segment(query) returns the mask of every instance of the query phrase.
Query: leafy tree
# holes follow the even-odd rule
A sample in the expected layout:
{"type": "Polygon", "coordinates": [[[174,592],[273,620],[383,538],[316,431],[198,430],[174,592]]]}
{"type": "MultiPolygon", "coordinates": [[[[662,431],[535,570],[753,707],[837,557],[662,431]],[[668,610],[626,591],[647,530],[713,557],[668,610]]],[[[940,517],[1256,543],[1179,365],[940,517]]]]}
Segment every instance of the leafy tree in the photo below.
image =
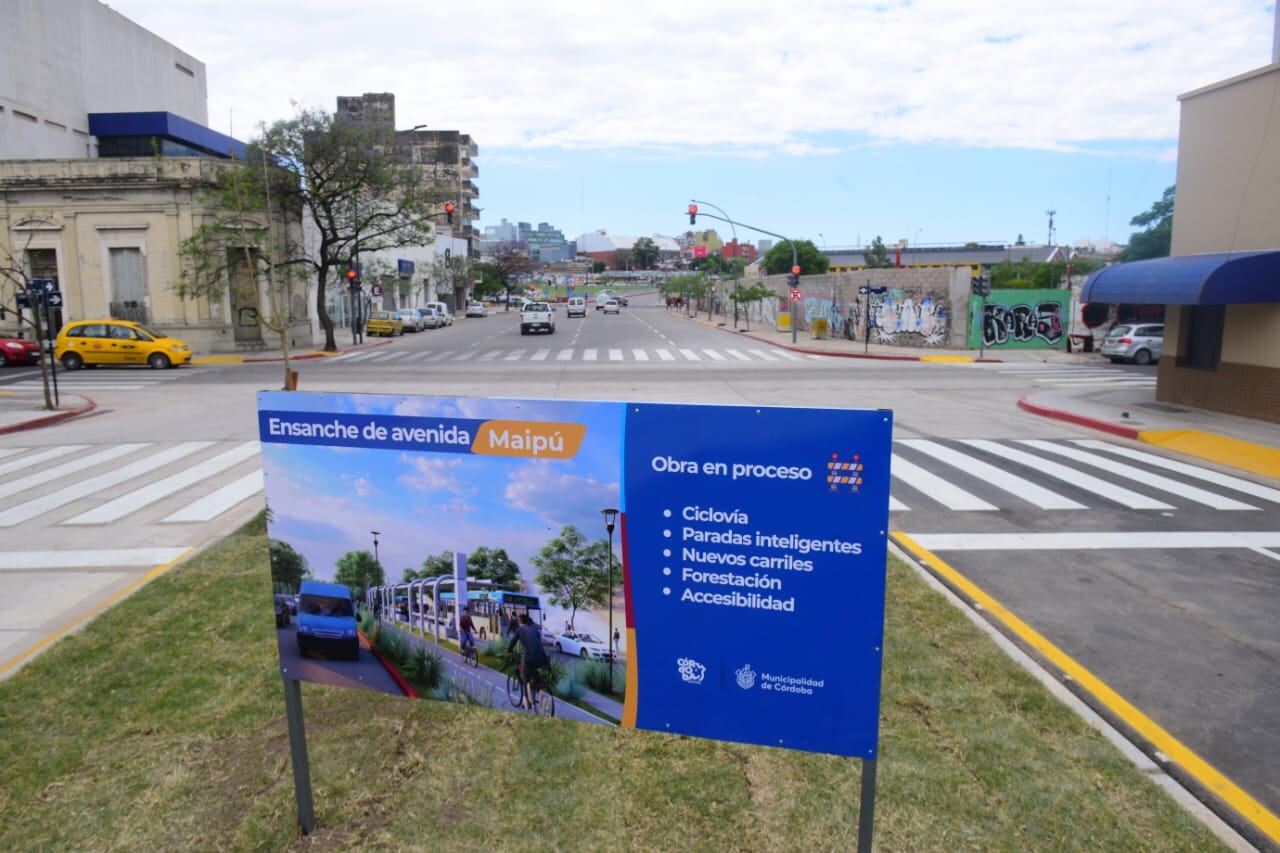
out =
{"type": "Polygon", "coordinates": [[[297,591],[302,580],[309,575],[309,568],[306,558],[285,541],[271,538],[268,543],[272,583],[293,593],[297,591]]]}
{"type": "Polygon", "coordinates": [[[493,297],[502,293],[504,289],[502,282],[498,279],[494,272],[491,263],[480,263],[474,268],[480,281],[474,285],[473,296],[477,298],[493,297]]]}
{"type": "Polygon", "coordinates": [[[1131,235],[1129,245],[1119,254],[1117,260],[1124,262],[1169,256],[1171,249],[1172,226],[1175,197],[1175,186],[1171,186],[1164,191],[1161,199],[1153,203],[1148,210],[1132,218],[1129,224],[1145,229],[1131,235]]]}
{"type": "Polygon", "coordinates": [[[629,269],[632,264],[632,254],[631,250],[621,248],[614,251],[614,269],[619,270],[624,270],[629,269]]]}
{"type": "Polygon", "coordinates": [[[453,571],[453,559],[454,555],[451,550],[445,550],[439,554],[428,556],[423,562],[420,569],[416,571],[412,570],[407,571],[403,579],[407,581],[435,577],[443,575],[451,575],[453,571]]]}
{"type": "MultiPolygon", "coordinates": [[[[310,246],[296,246],[296,255],[272,257],[269,269],[294,268],[295,272],[316,275],[316,313],[325,332],[325,350],[336,351],[334,327],[326,307],[327,289],[331,279],[359,253],[430,244],[434,237],[430,217],[446,195],[427,179],[426,173],[403,156],[392,134],[341,120],[321,110],[300,110],[294,118],[275,122],[250,144],[247,157],[235,174],[246,207],[231,226],[232,234],[256,219],[270,195],[283,211],[304,211],[314,225],[315,237],[310,246]]],[[[216,235],[188,246],[188,257],[196,267],[220,267],[225,244],[216,235]]],[[[201,275],[188,278],[184,295],[197,296],[218,286],[219,277],[201,275]]]]}
{"type": "MultiPolygon", "coordinates": [[[[829,267],[829,260],[816,246],[811,240],[795,240],[795,245],[797,260],[802,275],[812,275],[826,273],[829,267]]],[[[769,249],[764,258],[765,270],[770,274],[789,273],[792,266],[792,255],[790,245],[784,241],[776,244],[769,249]]]]}
{"type": "Polygon", "coordinates": [[[488,263],[489,272],[499,285],[506,298],[506,311],[510,308],[510,295],[520,284],[521,278],[532,272],[533,263],[525,247],[516,242],[502,242],[495,248],[488,263]]]}
{"type": "Polygon", "coordinates": [[[572,526],[564,526],[557,537],[553,539],[531,559],[537,570],[535,581],[553,604],[571,609],[570,621],[572,625],[579,609],[587,610],[607,605],[611,590],[611,573],[614,588],[621,579],[616,556],[613,573],[609,572],[608,547],[605,541],[588,542],[581,532],[572,526]]]}
{"type": "Polygon", "coordinates": [[[604,261],[598,260],[593,260],[591,269],[592,273],[599,274],[605,272],[607,269],[607,265],[604,261]]]}
{"type": "Polygon", "coordinates": [[[505,586],[518,585],[520,578],[518,565],[510,559],[505,549],[480,546],[467,556],[468,575],[477,579],[486,579],[505,586]]]}
{"type": "Polygon", "coordinates": [[[894,266],[894,262],[889,256],[887,249],[879,235],[877,235],[864,253],[864,259],[865,265],[869,268],[890,268],[894,266]]]}
{"type": "Polygon", "coordinates": [[[643,270],[654,269],[657,265],[660,255],[660,250],[656,243],[649,237],[641,237],[635,241],[631,251],[632,253],[633,265],[643,270]]]}
{"type": "MultiPolygon", "coordinates": [[[[24,323],[31,328],[32,339],[38,342],[46,336],[34,315],[26,317],[17,305],[17,293],[28,291],[30,282],[25,261],[26,253],[37,231],[33,229],[28,232],[24,246],[18,251],[13,251],[6,245],[0,245],[0,315],[1,320],[9,313],[13,314],[20,329],[24,323]]],[[[50,383],[49,358],[41,358],[40,365],[46,410],[54,410],[55,406],[50,383]]],[[[13,228],[20,225],[28,226],[39,223],[53,223],[52,213],[26,217],[12,223],[13,228]]]]}
{"type": "Polygon", "coordinates": [[[336,563],[335,583],[346,585],[351,591],[355,601],[363,601],[367,588],[385,583],[385,574],[382,566],[374,557],[372,553],[366,550],[347,551],[336,563]]]}
{"type": "MultiPolygon", "coordinates": [[[[738,287],[731,292],[729,298],[742,306],[747,307],[752,303],[759,302],[776,295],[771,289],[759,283],[738,287]]],[[[744,313],[749,331],[749,311],[744,313]]]]}

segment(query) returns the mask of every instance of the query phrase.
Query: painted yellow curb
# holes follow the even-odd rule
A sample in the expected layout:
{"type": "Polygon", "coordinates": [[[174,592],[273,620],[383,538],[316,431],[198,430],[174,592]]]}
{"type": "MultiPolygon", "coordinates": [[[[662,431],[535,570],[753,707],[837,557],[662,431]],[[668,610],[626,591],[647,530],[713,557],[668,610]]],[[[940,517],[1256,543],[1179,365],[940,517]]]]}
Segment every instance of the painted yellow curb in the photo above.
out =
{"type": "Polygon", "coordinates": [[[975,584],[932,552],[918,544],[908,534],[895,532],[892,538],[974,602],[983,608],[1063,673],[1073,679],[1099,702],[1200,783],[1215,794],[1274,842],[1280,843],[1280,819],[1189,748],[1184,745],[1081,664],[1068,655],[975,584]]]}
{"type": "Polygon", "coordinates": [[[238,364],[244,364],[244,355],[229,355],[215,355],[197,356],[192,358],[190,363],[194,365],[238,364]]]}
{"type": "Polygon", "coordinates": [[[189,548],[176,558],[153,568],[143,575],[109,597],[90,612],[74,622],[35,643],[10,659],[0,664],[0,676],[63,637],[95,618],[116,603],[153,579],[159,576],[191,555],[195,549],[189,548]]]}
{"type": "Polygon", "coordinates": [[[1245,470],[1263,476],[1280,479],[1280,449],[1270,447],[1220,435],[1196,430],[1170,430],[1166,431],[1140,431],[1137,436],[1140,441],[1181,453],[1245,470]]]}
{"type": "Polygon", "coordinates": [[[972,357],[966,356],[920,356],[919,360],[923,362],[958,363],[972,363],[976,360],[972,357]]]}

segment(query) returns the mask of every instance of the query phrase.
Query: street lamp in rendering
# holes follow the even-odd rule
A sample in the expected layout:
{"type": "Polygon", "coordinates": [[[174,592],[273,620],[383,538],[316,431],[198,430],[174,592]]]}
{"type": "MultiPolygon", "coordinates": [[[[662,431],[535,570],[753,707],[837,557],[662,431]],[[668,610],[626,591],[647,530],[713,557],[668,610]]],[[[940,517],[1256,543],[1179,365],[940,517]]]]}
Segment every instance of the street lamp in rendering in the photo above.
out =
{"type": "Polygon", "coordinates": [[[614,640],[613,611],[613,536],[618,510],[614,508],[606,508],[601,510],[608,536],[609,610],[609,621],[607,641],[610,652],[608,657],[609,665],[609,691],[611,697],[613,690],[613,673],[616,651],[614,640]]]}

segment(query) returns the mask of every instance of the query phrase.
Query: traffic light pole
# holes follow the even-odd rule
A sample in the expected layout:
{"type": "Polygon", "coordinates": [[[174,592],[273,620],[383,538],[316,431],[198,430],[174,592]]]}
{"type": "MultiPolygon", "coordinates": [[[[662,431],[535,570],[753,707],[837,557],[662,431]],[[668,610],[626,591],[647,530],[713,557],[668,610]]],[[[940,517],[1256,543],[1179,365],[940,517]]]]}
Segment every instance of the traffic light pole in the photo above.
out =
{"type": "MultiPolygon", "coordinates": [[[[797,251],[793,242],[783,235],[743,223],[739,223],[725,217],[704,213],[700,215],[730,224],[734,231],[736,240],[736,225],[742,225],[745,229],[777,238],[786,242],[791,249],[792,257],[792,268],[798,267],[797,251]]],[[[792,334],[792,342],[795,343],[797,339],[797,300],[790,299],[790,310],[792,334]]],[[[690,216],[691,224],[696,224],[696,217],[699,213],[696,201],[690,205],[688,212],[690,216]]]]}

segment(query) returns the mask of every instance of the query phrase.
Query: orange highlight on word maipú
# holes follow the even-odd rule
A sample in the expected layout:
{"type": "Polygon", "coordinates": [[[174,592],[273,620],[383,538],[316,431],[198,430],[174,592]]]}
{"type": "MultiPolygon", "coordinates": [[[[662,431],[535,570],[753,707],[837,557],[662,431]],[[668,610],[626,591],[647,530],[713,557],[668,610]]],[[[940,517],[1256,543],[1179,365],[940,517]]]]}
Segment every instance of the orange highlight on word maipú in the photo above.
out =
{"type": "Polygon", "coordinates": [[[482,423],[470,448],[474,454],[553,459],[567,459],[576,455],[587,430],[584,424],[557,422],[539,422],[504,420],[493,420],[482,423]]]}

